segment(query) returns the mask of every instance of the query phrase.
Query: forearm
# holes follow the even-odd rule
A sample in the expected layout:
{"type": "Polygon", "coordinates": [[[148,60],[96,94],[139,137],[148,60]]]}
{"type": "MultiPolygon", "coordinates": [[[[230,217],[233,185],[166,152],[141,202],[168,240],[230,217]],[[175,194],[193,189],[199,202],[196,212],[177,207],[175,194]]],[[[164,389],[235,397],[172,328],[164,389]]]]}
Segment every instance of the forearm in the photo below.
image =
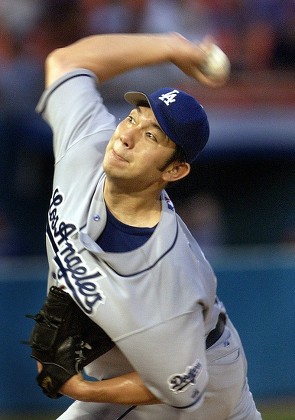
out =
{"type": "Polygon", "coordinates": [[[155,397],[145,386],[139,376],[135,371],[115,378],[95,382],[83,380],[82,376],[78,376],[73,377],[62,386],[61,393],[62,393],[74,399],[86,402],[109,403],[132,405],[157,404],[159,401],[155,397]]]}
{"type": "Polygon", "coordinates": [[[105,35],[97,35],[85,38],[69,46],[55,51],[49,55],[46,65],[46,78],[47,86],[62,74],[76,68],[85,68],[94,72],[101,83],[120,74],[139,67],[154,65],[166,62],[172,62],[182,70],[189,74],[190,70],[190,66],[199,64],[203,57],[202,50],[195,45],[178,34],[109,34],[105,35]]]}

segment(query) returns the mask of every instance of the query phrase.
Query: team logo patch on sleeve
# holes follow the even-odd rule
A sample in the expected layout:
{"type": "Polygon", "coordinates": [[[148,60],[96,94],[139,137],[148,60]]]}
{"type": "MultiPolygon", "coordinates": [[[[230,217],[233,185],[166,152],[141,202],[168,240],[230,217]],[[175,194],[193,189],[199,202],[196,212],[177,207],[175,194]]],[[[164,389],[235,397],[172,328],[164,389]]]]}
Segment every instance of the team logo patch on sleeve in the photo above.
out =
{"type": "Polygon", "coordinates": [[[202,364],[198,359],[193,366],[188,366],[185,371],[184,373],[178,373],[171,375],[168,379],[168,381],[169,389],[176,393],[183,392],[185,392],[189,387],[194,385],[196,380],[200,374],[203,368],[202,364]]]}

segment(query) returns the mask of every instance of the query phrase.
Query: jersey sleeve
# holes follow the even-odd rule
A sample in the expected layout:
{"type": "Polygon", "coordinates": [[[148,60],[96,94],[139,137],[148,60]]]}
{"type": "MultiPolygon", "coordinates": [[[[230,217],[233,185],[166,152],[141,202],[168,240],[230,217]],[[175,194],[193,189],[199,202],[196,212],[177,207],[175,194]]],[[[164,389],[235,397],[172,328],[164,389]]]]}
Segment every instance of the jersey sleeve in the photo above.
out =
{"type": "Polygon", "coordinates": [[[100,139],[109,139],[115,127],[115,120],[114,116],[110,114],[104,104],[97,87],[97,80],[95,75],[90,71],[82,69],[78,69],[66,74],[49,87],[43,94],[38,104],[36,109],[50,126],[53,132],[53,144],[55,159],[57,163],[64,155],[68,149],[78,142],[96,133],[100,133],[100,139]]]}
{"type": "Polygon", "coordinates": [[[129,336],[120,339],[117,344],[139,374],[150,391],[161,401],[180,410],[193,411],[202,404],[204,391],[208,381],[207,367],[205,354],[204,331],[204,324],[201,305],[196,311],[178,316],[147,330],[139,331],[129,336]]]}

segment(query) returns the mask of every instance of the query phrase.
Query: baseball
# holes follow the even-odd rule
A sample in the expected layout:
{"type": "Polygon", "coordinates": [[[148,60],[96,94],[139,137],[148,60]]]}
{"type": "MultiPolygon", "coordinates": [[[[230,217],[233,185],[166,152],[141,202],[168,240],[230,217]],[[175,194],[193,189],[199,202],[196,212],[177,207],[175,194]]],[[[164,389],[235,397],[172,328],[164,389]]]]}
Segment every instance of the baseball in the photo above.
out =
{"type": "Polygon", "coordinates": [[[204,63],[200,66],[199,70],[203,73],[204,76],[208,77],[213,80],[216,81],[226,80],[229,76],[230,72],[230,62],[226,54],[215,44],[212,44],[208,52],[204,63]]]}

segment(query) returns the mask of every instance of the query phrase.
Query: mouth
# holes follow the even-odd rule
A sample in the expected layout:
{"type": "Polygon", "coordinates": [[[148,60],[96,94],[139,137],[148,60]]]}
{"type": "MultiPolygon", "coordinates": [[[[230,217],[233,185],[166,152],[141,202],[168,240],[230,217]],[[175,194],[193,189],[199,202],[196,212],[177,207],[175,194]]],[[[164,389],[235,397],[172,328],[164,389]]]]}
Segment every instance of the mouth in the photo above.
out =
{"type": "Polygon", "coordinates": [[[111,153],[112,157],[116,160],[119,161],[123,161],[127,162],[127,161],[124,157],[119,154],[113,149],[112,148],[111,153]]]}

